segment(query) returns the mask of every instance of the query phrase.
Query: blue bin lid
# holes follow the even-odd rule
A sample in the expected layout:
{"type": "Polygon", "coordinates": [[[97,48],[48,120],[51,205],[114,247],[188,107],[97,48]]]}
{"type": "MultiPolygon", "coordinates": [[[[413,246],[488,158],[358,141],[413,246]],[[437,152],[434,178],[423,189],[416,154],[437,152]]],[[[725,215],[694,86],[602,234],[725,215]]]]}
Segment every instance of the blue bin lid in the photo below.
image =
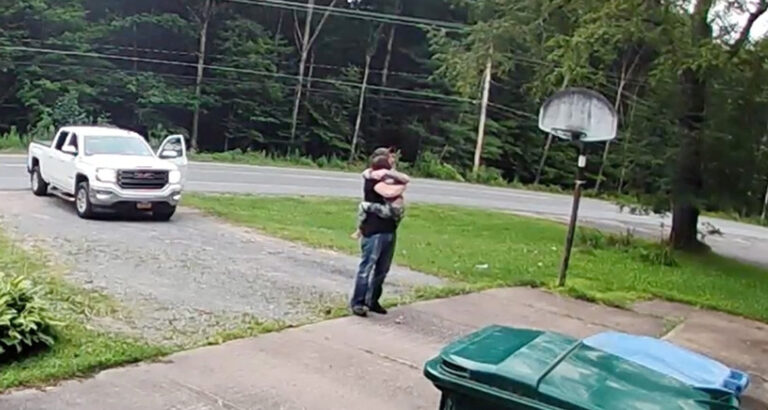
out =
{"type": "Polygon", "coordinates": [[[672,377],[697,389],[722,391],[738,396],[748,387],[749,381],[748,375],[741,371],[730,368],[715,360],[665,341],[654,338],[627,334],[619,332],[604,332],[584,339],[583,344],[612,354],[672,377]]]}

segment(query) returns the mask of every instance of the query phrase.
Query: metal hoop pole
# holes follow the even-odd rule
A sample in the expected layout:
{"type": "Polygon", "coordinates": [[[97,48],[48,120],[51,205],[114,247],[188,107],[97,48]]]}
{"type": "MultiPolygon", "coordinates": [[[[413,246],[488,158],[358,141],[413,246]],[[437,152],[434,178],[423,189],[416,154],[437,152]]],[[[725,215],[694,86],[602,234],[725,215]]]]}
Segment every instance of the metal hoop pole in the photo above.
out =
{"type": "Polygon", "coordinates": [[[585,169],[587,161],[585,154],[584,142],[580,141],[583,134],[574,132],[572,137],[578,151],[578,160],[572,207],[569,224],[568,231],[566,238],[565,247],[558,280],[558,287],[563,287],[566,283],[566,279],[575,233],[578,218],[578,214],[582,192],[582,188],[585,183],[585,169]]]}

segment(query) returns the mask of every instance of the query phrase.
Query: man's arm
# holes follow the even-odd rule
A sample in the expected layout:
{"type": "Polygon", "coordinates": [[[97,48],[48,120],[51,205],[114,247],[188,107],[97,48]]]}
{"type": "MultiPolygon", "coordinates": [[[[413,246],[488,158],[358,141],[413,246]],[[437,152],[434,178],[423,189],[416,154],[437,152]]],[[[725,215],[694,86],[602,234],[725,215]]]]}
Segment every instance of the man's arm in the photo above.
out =
{"type": "Polygon", "coordinates": [[[403,195],[406,189],[406,185],[389,185],[385,183],[379,183],[375,185],[374,190],[380,195],[386,199],[396,198],[403,195]]]}

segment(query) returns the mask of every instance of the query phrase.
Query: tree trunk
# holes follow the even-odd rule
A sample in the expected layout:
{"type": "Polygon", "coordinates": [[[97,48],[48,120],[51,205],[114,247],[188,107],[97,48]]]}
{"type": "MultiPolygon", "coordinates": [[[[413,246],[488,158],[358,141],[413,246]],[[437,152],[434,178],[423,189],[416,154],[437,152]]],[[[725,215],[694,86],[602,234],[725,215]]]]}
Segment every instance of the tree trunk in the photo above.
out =
{"type": "MultiPolygon", "coordinates": [[[[703,182],[701,155],[701,135],[706,113],[707,101],[707,80],[692,68],[685,68],[681,76],[681,84],[685,94],[686,108],[680,122],[683,130],[672,188],[673,217],[670,241],[674,248],[686,250],[699,250],[703,245],[698,239],[698,220],[700,212],[696,204],[697,199],[701,197],[703,182]]],[[[691,15],[692,35],[695,44],[710,40],[713,33],[707,18],[715,0],[698,0],[691,15]]]]}
{"type": "Polygon", "coordinates": [[[298,118],[302,96],[305,72],[308,55],[310,50],[332,10],[338,0],[332,0],[313,33],[312,32],[312,21],[314,13],[315,4],[315,0],[308,0],[307,8],[307,12],[303,34],[299,33],[301,42],[298,81],[292,116],[291,134],[290,138],[291,146],[295,141],[298,118]]]}
{"type": "Polygon", "coordinates": [[[282,28],[283,20],[284,16],[283,15],[284,13],[282,9],[279,13],[279,16],[274,38],[274,45],[277,47],[279,43],[279,39],[282,28]]]}
{"type": "MultiPolygon", "coordinates": [[[[387,42],[387,48],[381,76],[381,87],[387,87],[388,85],[389,76],[397,29],[397,24],[391,24],[387,42]]],[[[372,124],[372,128],[376,130],[378,135],[381,135],[381,125],[383,122],[383,115],[382,113],[384,104],[383,99],[379,98],[376,104],[376,115],[373,117],[375,122],[372,124]]],[[[400,15],[402,9],[400,0],[396,0],[396,15],[400,15]]],[[[379,94],[382,95],[386,92],[382,89],[379,94]]]]}
{"type": "Polygon", "coordinates": [[[355,158],[360,130],[362,119],[365,100],[372,57],[373,57],[371,53],[366,53],[365,65],[365,69],[361,86],[357,117],[356,119],[353,137],[350,152],[349,162],[352,162],[355,158]]]}
{"type": "MultiPolygon", "coordinates": [[[[621,75],[615,100],[614,109],[618,116],[619,111],[620,111],[623,94],[624,89],[628,78],[631,74],[632,70],[639,59],[639,53],[634,63],[628,72],[626,68],[626,61],[622,66],[621,75]]],[[[607,141],[605,145],[601,163],[599,170],[595,188],[594,187],[595,192],[599,192],[603,179],[604,172],[608,157],[611,145],[611,141],[607,141]]]]}
{"type": "Polygon", "coordinates": [[[382,73],[382,86],[386,87],[388,83],[389,70],[390,68],[393,49],[394,41],[396,34],[397,26],[393,24],[391,27],[387,44],[387,50],[386,54],[383,68],[382,73]]]}
{"type": "MultiPolygon", "coordinates": [[[[634,118],[636,110],[636,102],[632,102],[630,107],[629,116],[630,132],[628,132],[623,140],[622,164],[617,193],[622,194],[626,179],[626,173],[628,169],[629,163],[628,149],[630,145],[630,139],[632,136],[632,130],[631,126],[634,122],[634,118]]],[[[635,89],[635,93],[632,95],[637,95],[640,86],[639,85],[635,89]]]]}
{"type": "Polygon", "coordinates": [[[478,128],[477,142],[474,156],[473,171],[473,175],[477,175],[480,167],[485,136],[485,132],[487,117],[487,109],[490,95],[490,85],[492,74],[492,67],[493,47],[491,47],[487,60],[483,81],[483,87],[481,105],[481,110],[478,128]]]}
{"type": "Polygon", "coordinates": [[[300,53],[299,72],[293,111],[292,114],[292,120],[290,142],[294,143],[296,134],[298,117],[303,89],[305,68],[309,51],[311,34],[311,27],[314,10],[315,0],[308,0],[308,6],[303,35],[301,39],[302,43],[300,53]]]}
{"type": "Polygon", "coordinates": [[[200,100],[202,92],[202,85],[204,74],[204,67],[206,52],[207,38],[207,34],[211,16],[212,0],[206,0],[203,12],[203,18],[202,25],[199,36],[199,45],[197,67],[197,72],[195,86],[195,106],[193,116],[193,126],[191,140],[191,145],[192,151],[197,151],[199,146],[198,136],[199,132],[200,106],[200,100]]]}
{"type": "Polygon", "coordinates": [[[701,128],[704,120],[704,112],[706,105],[706,83],[693,70],[687,69],[683,74],[683,81],[684,89],[689,90],[687,112],[682,121],[683,134],[677,160],[672,192],[673,212],[672,230],[670,240],[675,248],[693,250],[701,247],[697,234],[699,211],[695,204],[701,193],[703,186],[700,139],[701,128]]]}
{"type": "Polygon", "coordinates": [[[133,34],[133,53],[134,57],[133,66],[133,70],[135,73],[138,69],[138,55],[137,46],[138,48],[137,41],[137,30],[136,23],[134,23],[132,28],[133,34]]]}
{"type": "Polygon", "coordinates": [[[308,101],[310,97],[310,93],[312,89],[312,82],[314,73],[315,63],[314,65],[315,58],[315,54],[313,50],[310,55],[309,69],[308,72],[307,81],[306,100],[308,101]]]}
{"type": "Polygon", "coordinates": [[[543,170],[553,139],[553,135],[550,133],[547,138],[542,156],[535,178],[534,185],[539,185],[543,170]]]}
{"type": "Polygon", "coordinates": [[[764,202],[761,215],[761,222],[765,222],[768,212],[768,187],[767,185],[765,195],[764,202]]]}

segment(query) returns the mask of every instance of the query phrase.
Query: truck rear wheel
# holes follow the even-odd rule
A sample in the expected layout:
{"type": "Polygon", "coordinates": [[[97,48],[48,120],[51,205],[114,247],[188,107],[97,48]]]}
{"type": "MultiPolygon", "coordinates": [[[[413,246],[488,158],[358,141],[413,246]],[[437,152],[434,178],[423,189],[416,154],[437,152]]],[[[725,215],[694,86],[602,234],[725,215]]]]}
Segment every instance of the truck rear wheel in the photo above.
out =
{"type": "Polygon", "coordinates": [[[30,182],[32,191],[34,195],[39,196],[46,196],[48,192],[48,185],[43,179],[40,171],[39,166],[35,166],[32,171],[30,175],[30,182]]]}
{"type": "Polygon", "coordinates": [[[81,182],[77,187],[75,197],[75,204],[77,213],[79,217],[85,219],[89,219],[94,216],[93,207],[90,201],[89,186],[88,182],[81,182]]]}

